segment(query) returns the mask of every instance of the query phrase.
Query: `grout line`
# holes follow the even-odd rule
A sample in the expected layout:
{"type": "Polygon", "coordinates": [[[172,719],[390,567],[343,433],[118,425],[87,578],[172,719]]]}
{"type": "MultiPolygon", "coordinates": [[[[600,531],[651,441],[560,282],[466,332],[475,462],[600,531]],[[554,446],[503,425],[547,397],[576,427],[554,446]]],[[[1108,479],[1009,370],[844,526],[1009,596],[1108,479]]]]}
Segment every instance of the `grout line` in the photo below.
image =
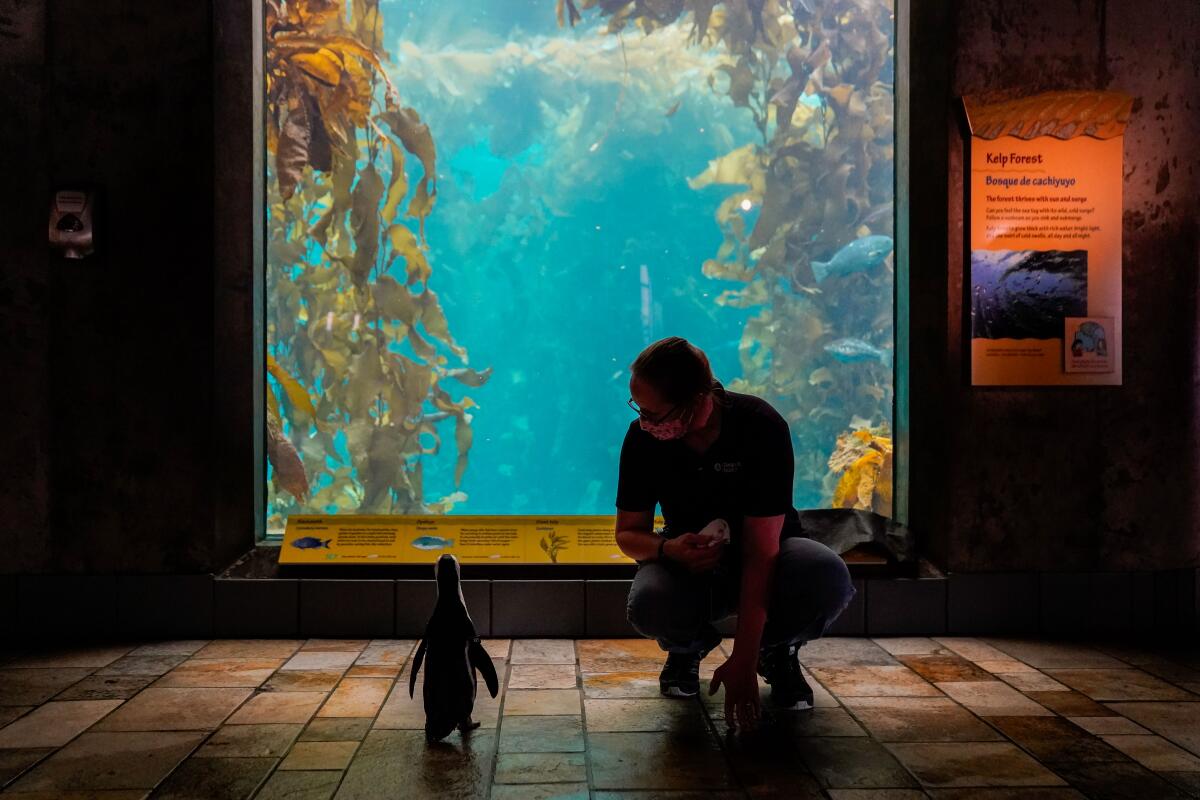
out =
{"type": "Polygon", "coordinates": [[[509,681],[512,669],[512,656],[516,639],[508,638],[509,646],[505,661],[504,676],[498,676],[500,689],[494,740],[491,749],[491,763],[487,778],[487,794],[490,799],[495,785],[495,776],[498,768],[499,750],[504,714],[504,707],[508,697],[509,687],[509,681]]]}
{"type": "MultiPolygon", "coordinates": [[[[572,643],[575,659],[574,663],[580,707],[581,731],[584,745],[585,779],[587,789],[589,796],[596,791],[592,759],[592,750],[590,740],[590,734],[587,724],[586,701],[581,660],[579,650],[579,639],[574,639],[572,643]]],[[[586,627],[586,584],[585,586],[585,629],[586,627]]]]}

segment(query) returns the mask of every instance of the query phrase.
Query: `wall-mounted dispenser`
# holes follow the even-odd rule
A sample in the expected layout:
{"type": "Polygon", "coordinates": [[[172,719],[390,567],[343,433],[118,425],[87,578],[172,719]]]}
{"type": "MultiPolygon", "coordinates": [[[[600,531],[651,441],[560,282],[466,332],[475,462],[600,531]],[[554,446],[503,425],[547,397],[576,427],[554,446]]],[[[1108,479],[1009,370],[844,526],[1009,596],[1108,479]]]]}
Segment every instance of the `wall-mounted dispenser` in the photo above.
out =
{"type": "Polygon", "coordinates": [[[94,252],[94,219],[95,193],[89,190],[66,189],[55,192],[50,210],[49,225],[49,242],[52,249],[62,254],[64,258],[80,259],[94,252]]]}

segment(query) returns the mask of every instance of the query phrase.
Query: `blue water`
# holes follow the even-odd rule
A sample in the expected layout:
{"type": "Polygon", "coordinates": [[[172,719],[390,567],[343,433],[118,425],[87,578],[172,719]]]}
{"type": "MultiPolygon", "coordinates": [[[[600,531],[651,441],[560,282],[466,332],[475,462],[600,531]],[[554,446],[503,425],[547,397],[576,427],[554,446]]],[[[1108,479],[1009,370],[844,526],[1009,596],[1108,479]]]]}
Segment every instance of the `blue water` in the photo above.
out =
{"type": "MultiPolygon", "coordinates": [[[[684,336],[707,352],[718,380],[728,383],[742,375],[738,347],[745,325],[761,308],[740,309],[715,303],[722,291],[746,285],[705,277],[700,266],[715,255],[723,240],[713,212],[738,186],[719,185],[693,190],[686,180],[703,172],[708,162],[743,144],[762,141],[749,113],[709,90],[703,75],[677,78],[677,88],[658,94],[630,69],[616,37],[598,37],[594,12],[574,32],[555,25],[554,2],[456,4],[383,0],[385,47],[393,57],[388,69],[405,105],[416,108],[429,125],[438,149],[437,202],[424,227],[432,273],[428,288],[438,294],[456,342],[468,351],[470,367],[493,370],[490,381],[477,389],[444,380],[453,397],[471,396],[474,443],[461,489],[468,497],[453,514],[613,513],[620,442],[633,415],[627,406],[630,363],[647,344],[666,335],[684,336]],[[555,47],[558,40],[581,46],[591,60],[584,70],[555,47]],[[504,55],[514,43],[522,56],[504,55]]],[[[439,423],[442,452],[424,459],[424,496],[431,501],[454,492],[454,420],[439,423]]],[[[797,506],[821,505],[823,490],[810,484],[796,490],[797,506]]],[[[348,461],[345,436],[338,434],[337,452],[348,461]]],[[[410,182],[415,184],[421,168],[409,158],[410,182]]],[[[758,208],[745,211],[746,230],[752,229],[758,208]]],[[[642,35],[629,31],[624,42],[632,49],[642,35]]],[[[327,474],[313,481],[317,488],[330,480],[327,474]]],[[[822,460],[834,443],[822,443],[822,460]]]]}

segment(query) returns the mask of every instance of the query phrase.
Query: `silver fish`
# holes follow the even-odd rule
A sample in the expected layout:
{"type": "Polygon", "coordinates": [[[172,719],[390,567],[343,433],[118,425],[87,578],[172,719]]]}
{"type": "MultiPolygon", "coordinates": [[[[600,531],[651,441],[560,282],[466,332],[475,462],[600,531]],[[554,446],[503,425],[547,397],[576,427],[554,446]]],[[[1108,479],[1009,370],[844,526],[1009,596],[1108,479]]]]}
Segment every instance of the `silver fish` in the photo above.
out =
{"type": "Polygon", "coordinates": [[[892,251],[894,246],[892,238],[881,235],[873,235],[860,238],[844,246],[827,262],[814,261],[811,265],[814,277],[819,284],[832,275],[843,276],[858,272],[870,271],[878,267],[892,251]]]}
{"type": "Polygon", "coordinates": [[[824,346],[824,350],[834,356],[837,360],[849,363],[867,360],[878,360],[886,366],[891,366],[892,357],[890,351],[879,348],[861,339],[853,338],[841,338],[824,346]]]}
{"type": "Polygon", "coordinates": [[[426,535],[414,539],[411,543],[413,547],[424,550],[433,550],[446,548],[454,545],[454,539],[446,539],[430,535],[426,535]]]}

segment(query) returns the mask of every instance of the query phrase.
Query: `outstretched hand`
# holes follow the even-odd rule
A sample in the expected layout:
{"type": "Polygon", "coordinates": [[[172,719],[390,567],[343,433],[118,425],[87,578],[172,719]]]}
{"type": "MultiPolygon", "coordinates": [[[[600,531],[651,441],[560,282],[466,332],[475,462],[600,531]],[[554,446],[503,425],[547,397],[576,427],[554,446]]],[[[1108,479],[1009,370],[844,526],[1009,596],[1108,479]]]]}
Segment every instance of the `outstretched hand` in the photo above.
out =
{"type": "Polygon", "coordinates": [[[726,722],[731,729],[752,730],[758,725],[761,718],[761,702],[756,672],[756,665],[754,661],[731,657],[716,669],[710,682],[709,694],[713,695],[723,684],[725,688],[724,710],[726,722]]]}

